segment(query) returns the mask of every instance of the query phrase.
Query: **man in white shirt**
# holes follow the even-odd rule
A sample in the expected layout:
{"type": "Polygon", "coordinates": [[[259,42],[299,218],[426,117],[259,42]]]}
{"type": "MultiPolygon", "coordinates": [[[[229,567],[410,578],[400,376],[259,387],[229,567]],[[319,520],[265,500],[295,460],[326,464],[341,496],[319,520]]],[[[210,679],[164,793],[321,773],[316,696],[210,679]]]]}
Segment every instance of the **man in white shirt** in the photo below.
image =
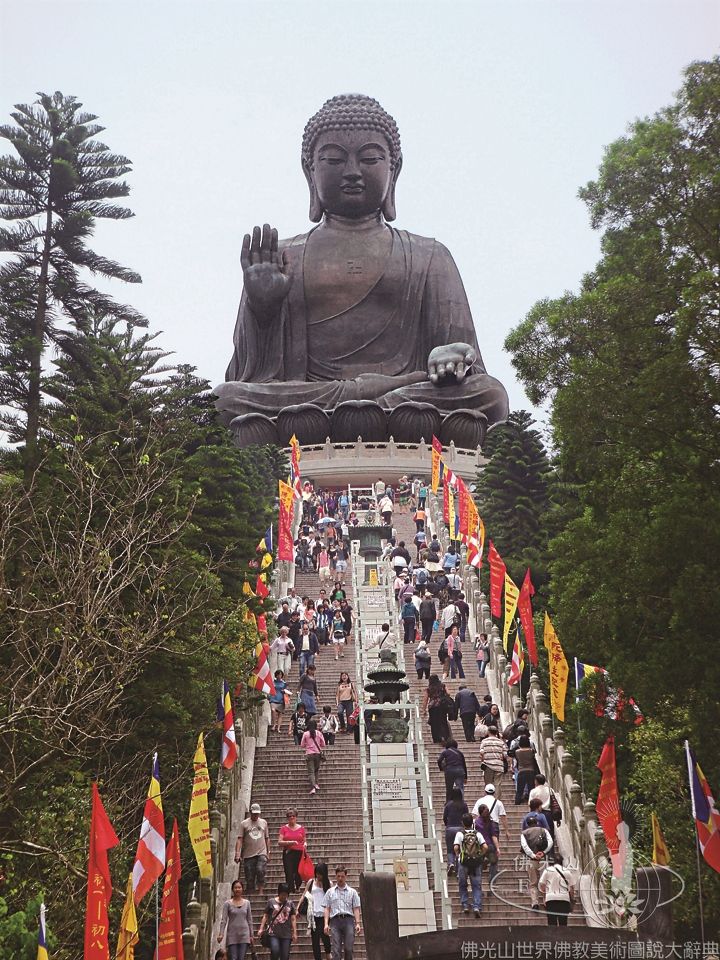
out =
{"type": "Polygon", "coordinates": [[[479,798],[472,810],[472,816],[476,818],[479,814],[479,807],[484,804],[488,809],[490,817],[498,824],[504,836],[504,839],[509,842],[510,838],[506,812],[504,805],[501,800],[495,796],[496,792],[494,784],[488,784],[485,788],[485,794],[479,798]]]}
{"type": "Polygon", "coordinates": [[[553,845],[553,840],[548,830],[540,827],[537,816],[531,814],[527,819],[528,826],[522,833],[520,838],[522,851],[528,859],[527,868],[531,906],[531,910],[540,910],[538,889],[540,872],[547,862],[547,855],[553,845]]]}
{"type": "Polygon", "coordinates": [[[448,603],[441,612],[441,624],[443,628],[444,634],[447,638],[451,630],[457,616],[458,622],[460,618],[459,612],[454,603],[448,603]]]}
{"type": "Polygon", "coordinates": [[[386,485],[382,479],[378,479],[374,486],[374,491],[375,495],[378,500],[385,494],[386,489],[386,485]]]}
{"type": "Polygon", "coordinates": [[[347,871],[345,865],[339,864],[335,870],[336,883],[326,892],[324,899],[324,929],[326,934],[330,936],[332,949],[332,960],[353,960],[353,950],[355,935],[361,931],[360,914],[360,899],[357,891],[347,884],[347,871]]]}

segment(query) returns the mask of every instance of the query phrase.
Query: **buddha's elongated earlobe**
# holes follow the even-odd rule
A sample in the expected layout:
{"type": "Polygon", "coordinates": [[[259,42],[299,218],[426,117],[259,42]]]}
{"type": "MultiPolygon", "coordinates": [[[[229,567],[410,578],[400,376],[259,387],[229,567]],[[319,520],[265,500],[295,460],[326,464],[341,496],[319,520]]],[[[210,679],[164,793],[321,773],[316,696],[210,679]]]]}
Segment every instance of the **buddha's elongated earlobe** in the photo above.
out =
{"type": "Polygon", "coordinates": [[[302,169],[308,184],[310,196],[309,219],[313,222],[317,223],[322,219],[323,209],[320,203],[315,185],[311,167],[303,158],[302,165],[302,169]]]}
{"type": "Polygon", "coordinates": [[[386,221],[392,221],[396,219],[395,191],[396,183],[402,167],[402,155],[399,155],[393,171],[392,178],[382,208],[383,215],[386,221]]]}

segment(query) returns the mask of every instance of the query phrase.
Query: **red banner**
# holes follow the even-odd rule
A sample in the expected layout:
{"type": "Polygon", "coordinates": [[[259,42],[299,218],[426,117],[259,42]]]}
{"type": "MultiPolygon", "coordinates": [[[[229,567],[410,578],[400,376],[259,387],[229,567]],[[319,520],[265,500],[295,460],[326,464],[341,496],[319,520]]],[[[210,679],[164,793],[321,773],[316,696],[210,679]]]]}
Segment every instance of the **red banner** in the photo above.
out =
{"type": "Polygon", "coordinates": [[[280,480],[279,485],[279,511],[278,534],[278,561],[294,562],[294,551],[292,530],[294,502],[294,493],[292,487],[280,480]]]}
{"type": "Polygon", "coordinates": [[[620,847],[621,846],[618,828],[622,820],[617,779],[614,737],[610,736],[606,741],[598,761],[597,766],[602,775],[596,805],[597,818],[602,827],[606,843],[613,865],[613,876],[619,876],[621,868],[619,861],[620,847]]]}
{"type": "Polygon", "coordinates": [[[538,658],[534,628],[533,615],[531,599],[535,592],[531,579],[530,569],[528,567],[520,592],[517,608],[521,623],[530,660],[534,667],[538,665],[538,658]]]}
{"type": "Polygon", "coordinates": [[[490,604],[492,616],[499,619],[502,615],[501,597],[505,582],[506,566],[500,555],[497,551],[492,541],[489,542],[488,559],[490,567],[490,604]]]}
{"type": "Polygon", "coordinates": [[[155,960],[184,960],[182,936],[182,925],[179,892],[179,886],[181,875],[181,863],[177,820],[174,818],[171,838],[167,846],[166,859],[166,870],[158,935],[158,947],[155,953],[155,960]]]}
{"type": "Polygon", "coordinates": [[[112,892],[112,886],[108,860],[108,850],[116,846],[119,842],[103,806],[96,783],[92,783],[92,807],[90,831],[84,948],[84,960],[109,960],[108,932],[108,905],[112,892]]]}

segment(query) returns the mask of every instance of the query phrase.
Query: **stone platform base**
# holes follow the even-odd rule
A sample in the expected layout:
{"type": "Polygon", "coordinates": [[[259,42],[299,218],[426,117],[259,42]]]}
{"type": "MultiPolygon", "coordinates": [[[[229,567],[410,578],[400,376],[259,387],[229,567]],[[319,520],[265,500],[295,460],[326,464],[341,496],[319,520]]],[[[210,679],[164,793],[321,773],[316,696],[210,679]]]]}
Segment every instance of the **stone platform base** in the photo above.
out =
{"type": "MultiPolygon", "coordinates": [[[[349,483],[355,487],[371,486],[380,478],[387,483],[396,484],[401,476],[425,478],[429,481],[431,476],[431,445],[423,443],[397,443],[392,439],[386,442],[326,443],[302,446],[301,472],[303,480],[310,480],[316,488],[345,486],[349,483]]],[[[448,467],[465,481],[473,482],[487,462],[479,446],[473,450],[457,448],[451,443],[445,450],[443,458],[448,467]]]]}

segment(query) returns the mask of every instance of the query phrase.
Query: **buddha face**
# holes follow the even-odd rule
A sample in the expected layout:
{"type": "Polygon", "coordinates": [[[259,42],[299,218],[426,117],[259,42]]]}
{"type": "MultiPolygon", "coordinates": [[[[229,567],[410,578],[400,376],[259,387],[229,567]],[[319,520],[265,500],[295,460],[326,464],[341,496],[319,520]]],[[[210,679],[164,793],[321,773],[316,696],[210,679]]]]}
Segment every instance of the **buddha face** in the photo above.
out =
{"type": "Polygon", "coordinates": [[[320,135],[314,149],[312,170],[308,172],[321,206],[324,212],[354,219],[365,217],[382,210],[393,181],[389,145],[384,135],[369,130],[331,130],[320,135]]]}

